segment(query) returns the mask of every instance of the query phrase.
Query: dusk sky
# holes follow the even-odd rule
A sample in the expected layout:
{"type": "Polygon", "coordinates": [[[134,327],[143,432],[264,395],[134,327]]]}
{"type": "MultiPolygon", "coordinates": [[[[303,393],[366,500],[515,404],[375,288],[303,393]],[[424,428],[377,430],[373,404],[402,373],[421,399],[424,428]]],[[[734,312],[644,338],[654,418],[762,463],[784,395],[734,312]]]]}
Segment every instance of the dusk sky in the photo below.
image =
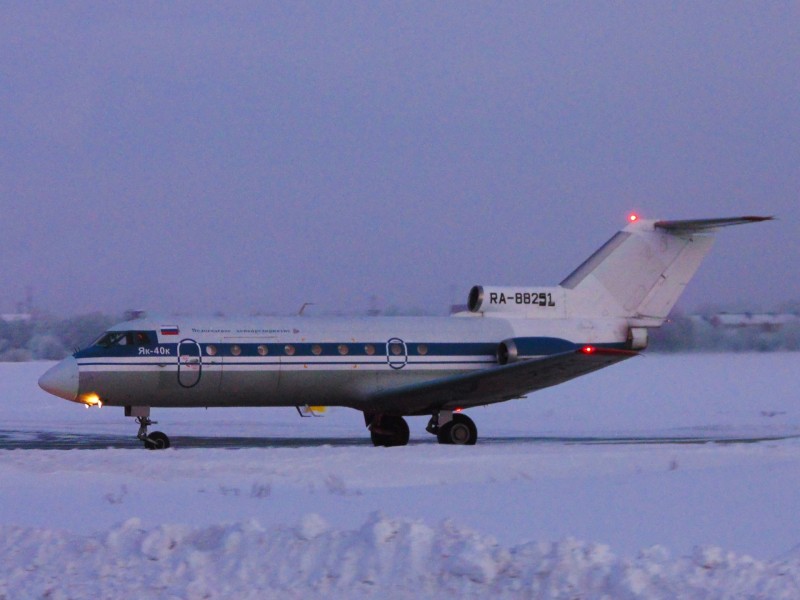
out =
{"type": "Polygon", "coordinates": [[[464,302],[472,284],[555,285],[638,211],[646,219],[776,215],[777,221],[724,230],[683,299],[687,309],[713,303],[769,309],[800,296],[800,2],[553,2],[370,2],[2,3],[0,21],[0,312],[12,312],[31,286],[37,307],[58,315],[140,308],[159,313],[294,314],[304,302],[314,302],[316,313],[364,311],[375,295],[378,307],[420,308],[443,315],[450,303],[464,302]]]}

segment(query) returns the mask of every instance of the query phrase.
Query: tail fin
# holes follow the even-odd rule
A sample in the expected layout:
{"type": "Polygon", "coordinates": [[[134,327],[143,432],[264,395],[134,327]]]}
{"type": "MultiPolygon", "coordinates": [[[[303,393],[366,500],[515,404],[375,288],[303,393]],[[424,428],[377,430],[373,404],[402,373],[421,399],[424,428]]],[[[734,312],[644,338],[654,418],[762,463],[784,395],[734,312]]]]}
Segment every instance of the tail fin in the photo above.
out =
{"type": "Polygon", "coordinates": [[[661,326],[713,244],[715,231],[720,227],[769,220],[773,217],[740,217],[736,218],[675,221],[655,221],[637,220],[618,233],[566,278],[560,285],[568,290],[569,312],[573,315],[624,317],[634,320],[641,326],[661,326]]]}

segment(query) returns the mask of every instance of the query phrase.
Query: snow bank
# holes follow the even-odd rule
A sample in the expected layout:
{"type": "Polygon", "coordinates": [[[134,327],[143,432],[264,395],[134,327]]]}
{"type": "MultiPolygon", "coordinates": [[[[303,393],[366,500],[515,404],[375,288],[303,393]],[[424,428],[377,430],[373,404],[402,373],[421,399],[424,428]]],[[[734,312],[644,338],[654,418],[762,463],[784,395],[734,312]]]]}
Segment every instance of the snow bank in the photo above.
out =
{"type": "Polygon", "coordinates": [[[309,514],[295,527],[264,528],[256,521],[200,528],[171,525],[147,527],[135,518],[105,533],[82,535],[60,531],[1,526],[2,558],[0,569],[0,598],[88,598],[137,597],[138,593],[163,598],[331,598],[390,597],[397,598],[469,597],[558,598],[714,598],[735,597],[796,598],[800,595],[800,561],[762,562],[713,548],[698,549],[690,556],[673,559],[659,546],[642,552],[634,559],[618,559],[606,546],[570,540],[554,543],[529,543],[505,548],[491,538],[446,522],[432,528],[419,520],[391,519],[372,514],[357,530],[332,529],[319,515],[309,514]]]}
{"type": "MultiPolygon", "coordinates": [[[[543,434],[614,436],[623,433],[757,438],[800,434],[800,410],[796,401],[798,354],[655,356],[631,361],[521,400],[472,411],[484,441],[471,448],[439,447],[424,431],[424,418],[410,420],[416,443],[404,448],[373,448],[366,444],[230,449],[173,448],[160,454],[141,451],[133,438],[136,426],[117,409],[88,410],[43,393],[35,383],[48,364],[0,365],[0,437],[39,431],[73,435],[106,432],[131,436],[131,449],[0,451],[0,600],[35,598],[292,598],[424,597],[603,598],[800,598],[799,505],[800,440],[726,444],[578,445],[535,440],[543,434]],[[573,539],[600,540],[608,546],[573,539]]],[[[158,410],[159,427],[178,440],[183,435],[367,438],[358,412],[334,408],[325,419],[300,419],[292,409],[158,410]]]]}

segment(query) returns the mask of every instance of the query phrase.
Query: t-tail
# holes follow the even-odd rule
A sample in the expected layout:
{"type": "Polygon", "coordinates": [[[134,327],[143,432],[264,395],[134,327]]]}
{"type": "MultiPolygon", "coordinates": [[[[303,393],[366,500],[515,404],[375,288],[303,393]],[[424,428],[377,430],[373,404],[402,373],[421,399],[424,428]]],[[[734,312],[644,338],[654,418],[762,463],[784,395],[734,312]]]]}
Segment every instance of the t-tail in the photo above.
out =
{"type": "Polygon", "coordinates": [[[662,325],[713,244],[715,232],[722,227],[772,220],[772,217],[745,216],[747,217],[669,221],[632,218],[628,225],[616,234],[556,287],[548,288],[489,287],[475,286],[470,293],[469,310],[473,313],[494,313],[527,318],[602,318],[625,319],[631,327],[658,327],[662,325]]]}
{"type": "Polygon", "coordinates": [[[568,309],[572,316],[603,316],[628,318],[631,325],[654,327],[662,325],[713,244],[715,231],[721,227],[764,221],[773,217],[745,217],[674,221],[634,220],[624,229],[614,236],[562,282],[559,286],[568,291],[568,309]]]}

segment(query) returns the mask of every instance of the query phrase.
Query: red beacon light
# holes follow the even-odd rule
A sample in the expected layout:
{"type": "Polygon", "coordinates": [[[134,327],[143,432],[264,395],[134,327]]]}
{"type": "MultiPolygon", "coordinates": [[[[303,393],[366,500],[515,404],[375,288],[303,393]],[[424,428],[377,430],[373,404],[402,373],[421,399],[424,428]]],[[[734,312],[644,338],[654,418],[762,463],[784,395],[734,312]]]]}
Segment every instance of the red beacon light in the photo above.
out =
{"type": "Polygon", "coordinates": [[[628,221],[631,223],[633,223],[639,220],[639,216],[635,213],[631,213],[628,217],[628,221]]]}
{"type": "Polygon", "coordinates": [[[596,348],[594,346],[588,345],[583,347],[582,346],[581,352],[585,354],[592,354],[596,352],[596,348]]]}

